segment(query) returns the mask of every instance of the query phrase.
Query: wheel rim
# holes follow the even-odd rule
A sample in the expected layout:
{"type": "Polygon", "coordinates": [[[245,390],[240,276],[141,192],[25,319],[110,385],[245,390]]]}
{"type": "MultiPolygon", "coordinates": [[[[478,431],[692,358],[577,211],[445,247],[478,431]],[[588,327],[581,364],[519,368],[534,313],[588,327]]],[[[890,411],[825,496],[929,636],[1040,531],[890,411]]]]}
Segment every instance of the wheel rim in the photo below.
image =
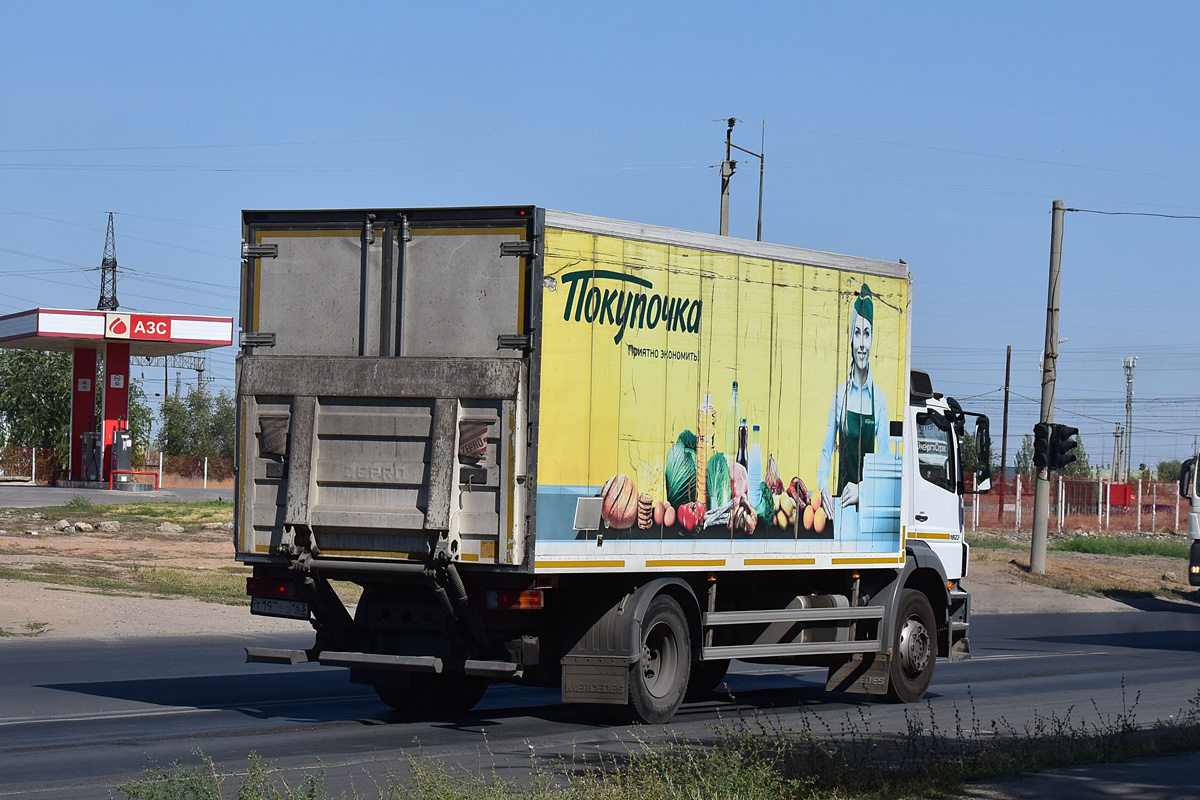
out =
{"type": "Polygon", "coordinates": [[[663,622],[657,622],[645,635],[642,657],[642,674],[644,684],[649,694],[660,699],[668,695],[675,687],[675,677],[679,661],[679,646],[673,631],[669,625],[663,622]]]}
{"type": "Polygon", "coordinates": [[[916,678],[925,670],[929,663],[932,649],[928,630],[918,617],[914,616],[906,620],[900,632],[900,660],[902,668],[907,678],[916,678]]]}

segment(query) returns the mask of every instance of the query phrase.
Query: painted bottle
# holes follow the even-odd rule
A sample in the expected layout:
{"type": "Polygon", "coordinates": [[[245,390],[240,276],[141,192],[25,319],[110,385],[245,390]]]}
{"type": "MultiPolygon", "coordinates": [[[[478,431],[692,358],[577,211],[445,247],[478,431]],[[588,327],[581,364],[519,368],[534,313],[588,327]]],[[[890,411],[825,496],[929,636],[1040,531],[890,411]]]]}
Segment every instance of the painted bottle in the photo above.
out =
{"type": "Polygon", "coordinates": [[[716,451],[716,413],[711,401],[711,393],[705,393],[703,403],[698,410],[697,429],[698,434],[697,451],[697,502],[707,504],[706,482],[708,460],[716,451]]]}
{"type": "Polygon", "coordinates": [[[749,471],[748,463],[748,434],[749,432],[746,418],[742,418],[737,429],[737,436],[738,442],[736,454],[736,462],[741,465],[749,471]]]}
{"type": "Polygon", "coordinates": [[[738,382],[733,380],[731,398],[725,424],[724,453],[728,463],[733,463],[738,451],[738,423],[741,418],[741,410],[738,395],[738,382]]]}
{"type": "Polygon", "coordinates": [[[749,479],[749,488],[752,497],[757,497],[759,488],[763,478],[763,460],[760,439],[760,425],[754,425],[752,429],[751,442],[749,449],[747,470],[749,479]]]}

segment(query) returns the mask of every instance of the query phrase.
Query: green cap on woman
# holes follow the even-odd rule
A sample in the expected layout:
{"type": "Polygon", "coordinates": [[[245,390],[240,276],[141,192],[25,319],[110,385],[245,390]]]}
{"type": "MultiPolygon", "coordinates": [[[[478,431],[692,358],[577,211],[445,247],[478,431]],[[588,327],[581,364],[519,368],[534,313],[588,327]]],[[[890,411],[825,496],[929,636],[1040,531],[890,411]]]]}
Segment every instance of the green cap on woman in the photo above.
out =
{"type": "Polygon", "coordinates": [[[871,298],[871,291],[868,285],[864,283],[859,293],[859,297],[855,302],[853,306],[854,311],[869,322],[873,324],[873,302],[871,298]]]}

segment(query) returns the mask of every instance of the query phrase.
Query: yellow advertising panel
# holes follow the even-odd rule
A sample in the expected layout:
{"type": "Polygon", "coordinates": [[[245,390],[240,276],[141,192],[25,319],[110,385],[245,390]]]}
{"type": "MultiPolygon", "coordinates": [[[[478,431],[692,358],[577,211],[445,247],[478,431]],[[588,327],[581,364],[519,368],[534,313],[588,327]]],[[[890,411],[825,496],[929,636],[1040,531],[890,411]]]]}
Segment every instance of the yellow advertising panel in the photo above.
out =
{"type": "MultiPolygon", "coordinates": [[[[890,423],[902,420],[906,391],[909,282],[905,271],[894,265],[890,274],[548,227],[544,253],[537,513],[537,558],[575,554],[593,558],[693,554],[894,553],[900,552],[901,442],[890,423]],[[574,529],[578,499],[602,496],[602,522],[598,531],[574,529]]],[[[779,562],[813,564],[812,558],[790,558],[779,562]]]]}

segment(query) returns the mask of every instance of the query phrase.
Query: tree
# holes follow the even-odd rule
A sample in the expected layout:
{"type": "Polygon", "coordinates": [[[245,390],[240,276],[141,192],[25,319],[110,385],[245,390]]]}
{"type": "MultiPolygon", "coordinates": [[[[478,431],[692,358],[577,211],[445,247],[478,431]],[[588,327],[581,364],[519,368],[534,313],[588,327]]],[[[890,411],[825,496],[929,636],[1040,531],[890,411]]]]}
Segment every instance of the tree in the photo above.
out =
{"type": "MultiPolygon", "coordinates": [[[[978,455],[976,451],[975,436],[970,432],[963,432],[962,447],[961,455],[964,475],[970,473],[976,472],[979,468],[978,455]]],[[[989,462],[992,474],[995,478],[999,473],[999,460],[993,444],[989,449],[989,462]]]]}
{"type": "Polygon", "coordinates": [[[1015,469],[1018,474],[1028,475],[1032,475],[1034,471],[1033,458],[1034,454],[1033,439],[1031,434],[1024,434],[1021,446],[1015,458],[1015,469]]]}
{"type": "Polygon", "coordinates": [[[1077,447],[1073,450],[1069,452],[1076,456],[1076,460],[1060,470],[1059,474],[1065,477],[1091,477],[1093,473],[1090,465],[1089,460],[1081,435],[1076,434],[1075,439],[1077,443],[1077,447]]]}
{"type": "Polygon", "coordinates": [[[149,405],[145,391],[140,381],[130,381],[129,406],[127,424],[133,438],[133,455],[132,460],[135,465],[145,465],[146,451],[150,443],[150,436],[153,423],[153,413],[149,405]]]}
{"type": "MultiPolygon", "coordinates": [[[[72,360],[68,353],[21,350],[0,350],[0,444],[28,447],[55,447],[59,466],[65,470],[69,462],[71,407],[72,360]]],[[[133,435],[135,463],[143,463],[152,417],[144,392],[139,384],[134,383],[130,386],[127,424],[133,435]]],[[[100,417],[100,408],[95,408],[93,422],[100,417]]],[[[98,376],[97,384],[103,385],[102,376],[98,376]]]]}
{"type": "Polygon", "coordinates": [[[72,357],[66,353],[24,350],[2,350],[0,354],[0,444],[28,447],[52,447],[56,449],[60,465],[65,466],[68,458],[72,368],[72,357]]]}
{"type": "Polygon", "coordinates": [[[1160,461],[1157,466],[1157,479],[1167,481],[1179,481],[1182,465],[1179,460],[1160,461]]]}
{"type": "Polygon", "coordinates": [[[214,397],[207,390],[192,388],[184,398],[168,397],[163,408],[163,419],[157,439],[160,446],[165,454],[232,458],[234,450],[234,430],[235,418],[232,395],[224,389],[214,397]]]}

